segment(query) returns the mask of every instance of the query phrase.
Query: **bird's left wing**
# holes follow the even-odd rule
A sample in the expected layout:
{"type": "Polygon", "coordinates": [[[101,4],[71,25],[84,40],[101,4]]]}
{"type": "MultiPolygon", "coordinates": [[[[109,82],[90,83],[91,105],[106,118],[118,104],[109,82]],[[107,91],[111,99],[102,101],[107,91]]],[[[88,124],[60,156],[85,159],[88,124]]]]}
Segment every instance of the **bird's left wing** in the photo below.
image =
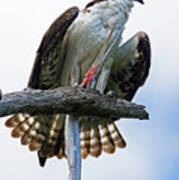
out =
{"type": "Polygon", "coordinates": [[[120,47],[119,48],[117,53],[116,54],[115,60],[112,68],[107,86],[106,91],[112,90],[116,92],[119,98],[122,98],[131,101],[139,87],[143,85],[148,76],[150,67],[151,59],[151,51],[149,38],[146,33],[142,32],[140,32],[135,35],[129,40],[120,47]]]}
{"type": "Polygon", "coordinates": [[[63,68],[64,55],[62,51],[62,42],[65,35],[69,27],[79,14],[79,9],[76,7],[72,7],[64,12],[61,16],[58,17],[50,27],[44,36],[41,43],[39,48],[38,49],[36,57],[32,71],[28,85],[30,87],[36,89],[51,89],[60,86],[57,82],[58,82],[60,75],[61,71],[63,68]]]}

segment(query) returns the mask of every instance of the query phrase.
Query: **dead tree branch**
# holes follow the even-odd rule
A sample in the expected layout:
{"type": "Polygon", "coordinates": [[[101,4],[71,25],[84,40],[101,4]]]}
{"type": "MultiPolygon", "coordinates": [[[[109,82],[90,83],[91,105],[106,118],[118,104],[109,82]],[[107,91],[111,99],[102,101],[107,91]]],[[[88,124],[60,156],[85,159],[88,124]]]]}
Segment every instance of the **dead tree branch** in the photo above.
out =
{"type": "Polygon", "coordinates": [[[144,106],[111,97],[107,96],[103,96],[96,93],[91,93],[84,89],[81,88],[63,87],[58,89],[50,90],[39,90],[27,89],[23,91],[16,92],[2,95],[2,98],[0,102],[0,117],[8,115],[15,114],[20,112],[24,112],[28,113],[32,115],[37,114],[50,114],[54,113],[71,114],[79,116],[85,115],[89,116],[93,116],[115,120],[119,118],[129,118],[148,119],[149,117],[148,113],[145,110],[144,106]]]}

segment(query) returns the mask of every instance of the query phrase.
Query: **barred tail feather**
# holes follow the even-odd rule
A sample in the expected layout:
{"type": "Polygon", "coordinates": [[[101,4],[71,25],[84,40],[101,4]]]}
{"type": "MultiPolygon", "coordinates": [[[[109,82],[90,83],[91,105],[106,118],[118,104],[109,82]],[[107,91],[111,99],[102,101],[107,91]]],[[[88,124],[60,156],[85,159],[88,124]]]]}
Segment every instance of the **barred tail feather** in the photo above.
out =
{"type": "MultiPolygon", "coordinates": [[[[27,114],[20,113],[12,117],[6,121],[5,125],[8,127],[13,128],[11,135],[16,138],[21,138],[21,144],[29,146],[30,151],[38,151],[39,159],[45,162],[44,159],[48,157],[52,157],[55,156],[59,159],[66,157],[65,153],[64,130],[64,120],[65,116],[61,115],[48,115],[50,116],[40,115],[32,117],[27,114]]],[[[115,153],[116,147],[120,148],[124,148],[126,145],[126,143],[115,124],[114,123],[99,125],[92,120],[86,119],[85,123],[84,120],[81,122],[80,135],[81,155],[84,160],[90,155],[94,157],[99,157],[103,151],[110,154],[115,153]]]]}
{"type": "Polygon", "coordinates": [[[105,153],[111,154],[115,152],[116,148],[122,148],[126,147],[126,143],[115,124],[115,123],[106,124],[104,121],[101,121],[105,123],[102,125],[97,125],[97,123],[94,123],[98,120],[94,120],[87,118],[86,117],[86,121],[84,118],[81,122],[80,137],[81,151],[81,155],[83,159],[85,159],[90,155],[94,157],[98,157],[100,156],[102,152],[107,152],[105,153]]]}
{"type": "Polygon", "coordinates": [[[20,123],[24,121],[26,114],[25,114],[20,113],[8,119],[5,123],[6,126],[10,128],[13,128],[20,124],[20,123]]]}
{"type": "MultiPolygon", "coordinates": [[[[62,144],[63,132],[63,121],[61,117],[63,118],[63,116],[55,115],[45,116],[41,115],[33,117],[27,114],[25,114],[19,113],[6,121],[5,124],[8,127],[13,128],[11,133],[12,137],[17,138],[21,138],[21,144],[24,145],[28,145],[30,151],[39,151],[39,154],[43,157],[51,157],[58,154],[58,158],[63,157],[64,157],[64,151],[60,150],[59,154],[59,150],[62,144]]],[[[64,142],[63,145],[64,147],[64,142]]]]}
{"type": "Polygon", "coordinates": [[[90,155],[94,157],[98,157],[100,156],[102,151],[101,146],[100,138],[99,129],[97,128],[92,128],[90,132],[90,155]]]}
{"type": "Polygon", "coordinates": [[[81,155],[83,159],[86,159],[88,157],[90,150],[90,131],[89,129],[85,130],[86,129],[81,129],[80,135],[80,139],[81,151],[81,155]]]}
{"type": "Polygon", "coordinates": [[[126,147],[126,143],[124,139],[120,133],[118,129],[115,124],[116,123],[111,123],[113,124],[108,124],[108,128],[111,135],[111,137],[115,145],[119,148],[125,148],[126,147]]]}
{"type": "Polygon", "coordinates": [[[42,145],[41,143],[38,143],[34,138],[29,145],[29,150],[32,151],[36,151],[40,149],[42,145]]]}
{"type": "Polygon", "coordinates": [[[29,126],[31,122],[29,121],[29,117],[31,117],[26,114],[19,114],[14,116],[13,117],[6,121],[5,125],[8,127],[12,127],[14,128],[12,132],[11,133],[12,137],[17,138],[19,138],[23,136],[25,132],[29,129],[29,126]]]}
{"type": "Polygon", "coordinates": [[[36,121],[35,117],[32,117],[27,114],[24,114],[20,113],[16,115],[7,120],[5,124],[8,127],[13,128],[13,129],[11,133],[12,137],[17,138],[21,138],[21,144],[24,145],[29,145],[29,150],[32,151],[38,150],[40,149],[43,142],[44,142],[45,138],[43,135],[37,133],[40,126],[40,122],[36,121]]]}
{"type": "MultiPolygon", "coordinates": [[[[37,141],[38,142],[44,143],[43,142],[45,139],[46,138],[42,135],[37,133],[38,130],[40,126],[39,122],[38,122],[33,118],[31,117],[32,120],[31,121],[34,122],[28,125],[26,124],[24,122],[24,126],[25,124],[27,128],[27,130],[24,134],[21,139],[21,143],[22,145],[26,145],[30,144],[35,138],[37,141]]],[[[29,120],[30,121],[30,117],[29,120]]]]}
{"type": "Polygon", "coordinates": [[[101,142],[103,151],[110,154],[114,153],[116,149],[115,145],[111,137],[111,135],[107,125],[100,125],[99,127],[101,142]]]}

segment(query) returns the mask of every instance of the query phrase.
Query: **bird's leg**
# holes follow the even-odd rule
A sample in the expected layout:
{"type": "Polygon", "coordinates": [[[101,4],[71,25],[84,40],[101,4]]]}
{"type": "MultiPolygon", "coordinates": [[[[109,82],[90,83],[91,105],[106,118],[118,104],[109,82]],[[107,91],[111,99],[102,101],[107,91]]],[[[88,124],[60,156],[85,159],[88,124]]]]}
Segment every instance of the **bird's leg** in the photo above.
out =
{"type": "Polygon", "coordinates": [[[108,96],[113,98],[113,97],[117,99],[118,97],[118,96],[116,92],[112,90],[110,90],[105,94],[108,96]]]}

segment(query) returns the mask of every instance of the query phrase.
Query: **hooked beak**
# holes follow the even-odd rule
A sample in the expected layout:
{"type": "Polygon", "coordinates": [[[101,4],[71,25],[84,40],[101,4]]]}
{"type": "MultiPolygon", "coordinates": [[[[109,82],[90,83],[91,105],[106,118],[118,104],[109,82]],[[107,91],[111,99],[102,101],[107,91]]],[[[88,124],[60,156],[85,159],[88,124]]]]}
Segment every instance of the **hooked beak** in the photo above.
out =
{"type": "Polygon", "coordinates": [[[142,4],[144,4],[144,1],[142,0],[135,0],[138,2],[142,4]]]}

